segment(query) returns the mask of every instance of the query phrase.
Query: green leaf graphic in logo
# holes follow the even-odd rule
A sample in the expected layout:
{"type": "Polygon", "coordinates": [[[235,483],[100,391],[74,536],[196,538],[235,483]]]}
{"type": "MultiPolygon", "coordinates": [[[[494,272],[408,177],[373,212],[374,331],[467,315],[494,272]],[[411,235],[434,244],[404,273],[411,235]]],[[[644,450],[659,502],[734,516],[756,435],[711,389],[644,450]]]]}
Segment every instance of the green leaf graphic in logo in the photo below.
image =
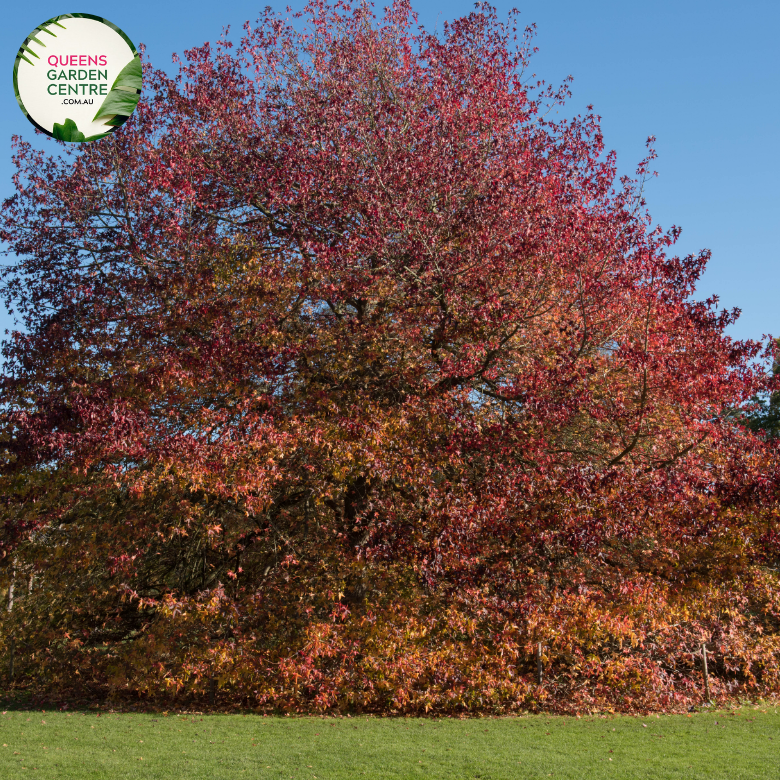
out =
{"type": "Polygon", "coordinates": [[[109,125],[122,123],[132,114],[139,100],[142,83],[142,69],[140,59],[136,56],[124,67],[115,80],[107,96],[93,119],[94,122],[100,118],[115,117],[106,121],[109,125]]]}
{"type": "MultiPolygon", "coordinates": [[[[27,44],[28,41],[33,41],[46,49],[45,44],[32,33],[20,48],[17,57],[34,66],[34,62],[26,57],[22,52],[26,52],[37,59],[41,59],[27,44]]],[[[56,34],[50,31],[45,25],[54,24],[62,29],[66,29],[55,20],[59,17],[56,17],[35,28],[34,33],[40,30],[47,33],[51,36],[57,38],[56,34]]]]}
{"type": "Polygon", "coordinates": [[[112,90],[121,87],[125,87],[132,91],[141,90],[142,86],[142,68],[140,60],[137,55],[125,66],[115,80],[112,86],[112,90]]]}
{"type": "Polygon", "coordinates": [[[79,130],[75,122],[71,119],[67,118],[63,124],[55,123],[53,127],[53,135],[55,139],[70,142],[82,142],[87,140],[83,133],[79,130]]]}

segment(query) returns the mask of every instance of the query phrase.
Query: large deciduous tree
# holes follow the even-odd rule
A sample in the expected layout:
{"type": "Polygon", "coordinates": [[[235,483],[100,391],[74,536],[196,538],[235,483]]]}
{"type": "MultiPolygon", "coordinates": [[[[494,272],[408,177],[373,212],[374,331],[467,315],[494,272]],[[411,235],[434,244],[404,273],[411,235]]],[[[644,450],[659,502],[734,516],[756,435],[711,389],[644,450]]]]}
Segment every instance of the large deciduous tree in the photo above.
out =
{"type": "Polygon", "coordinates": [[[553,120],[568,90],[550,91],[527,73],[532,31],[519,36],[486,5],[433,35],[419,28],[410,7],[399,1],[378,21],[368,7],[314,2],[297,29],[268,12],[234,47],[227,41],[189,51],[174,78],[145,64],[147,89],[132,120],[110,137],[53,158],[16,139],[16,194],[3,204],[2,236],[16,256],[3,290],[24,326],[5,341],[2,387],[0,551],[5,582],[35,575],[0,621],[1,636],[14,638],[19,679],[54,690],[151,697],[202,697],[292,711],[333,708],[395,712],[509,711],[522,708],[680,707],[700,698],[699,647],[708,642],[714,695],[776,692],[780,683],[780,588],[776,450],[722,410],[739,408],[764,387],[758,343],[732,341],[723,331],[735,316],[692,297],[708,254],[679,258],[670,251],[679,231],[653,228],[641,197],[653,150],[633,178],[618,179],[594,113],[553,120]],[[533,652],[542,643],[544,680],[539,686],[533,652]]]}

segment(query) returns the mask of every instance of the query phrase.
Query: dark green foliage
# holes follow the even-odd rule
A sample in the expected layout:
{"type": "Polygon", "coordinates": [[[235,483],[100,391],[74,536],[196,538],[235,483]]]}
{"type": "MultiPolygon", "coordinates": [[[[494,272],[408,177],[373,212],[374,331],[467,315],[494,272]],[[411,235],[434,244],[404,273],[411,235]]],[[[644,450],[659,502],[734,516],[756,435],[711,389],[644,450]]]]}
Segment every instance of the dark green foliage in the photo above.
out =
{"type": "MultiPolygon", "coordinates": [[[[780,439],[780,390],[775,390],[771,394],[753,399],[758,406],[745,416],[747,427],[756,432],[760,432],[769,439],[780,439]]],[[[776,356],[772,372],[773,377],[780,382],[780,359],[776,356]]],[[[776,339],[776,345],[780,350],[780,339],[776,339]]]]}

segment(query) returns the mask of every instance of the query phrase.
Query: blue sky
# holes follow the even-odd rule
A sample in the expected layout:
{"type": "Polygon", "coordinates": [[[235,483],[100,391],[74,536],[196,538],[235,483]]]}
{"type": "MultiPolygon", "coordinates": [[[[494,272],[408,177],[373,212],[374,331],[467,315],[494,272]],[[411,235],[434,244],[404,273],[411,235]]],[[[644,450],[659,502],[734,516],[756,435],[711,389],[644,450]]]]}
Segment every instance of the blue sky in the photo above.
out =
{"type": "MultiPolygon", "coordinates": [[[[640,3],[633,0],[530,0],[520,3],[496,3],[500,17],[517,4],[523,24],[537,23],[537,53],[531,67],[544,80],[557,84],[570,74],[575,78],[568,112],[580,112],[591,102],[601,117],[607,147],[617,151],[620,172],[631,173],[643,155],[646,136],[657,136],[659,178],[652,180],[646,197],[654,220],[666,228],[676,223],[684,229],[677,249],[681,255],[707,248],[714,252],[710,266],[700,283],[697,298],[718,294],[724,307],[742,309],[742,317],[729,333],[738,338],[758,338],[767,333],[780,335],[780,153],[780,56],[776,41],[780,31],[780,4],[775,0],[744,0],[740,3],[717,0],[667,0],[640,3]]],[[[82,2],[76,7],[41,0],[6,5],[0,31],[7,72],[6,88],[0,91],[0,198],[11,194],[10,138],[14,133],[32,137],[32,128],[15,103],[10,73],[18,46],[34,27],[53,15],[77,11],[98,14],[120,26],[136,44],[146,43],[148,56],[157,67],[171,68],[171,54],[218,37],[225,24],[238,31],[245,20],[254,20],[269,0],[212,2],[82,2]]],[[[422,23],[429,29],[473,10],[473,2],[427,0],[414,4],[422,23]]],[[[10,327],[11,319],[0,308],[0,328],[10,327]]],[[[271,5],[282,11],[287,4],[272,1],[271,5]]],[[[56,143],[45,138],[40,142],[55,149],[56,143]]]]}

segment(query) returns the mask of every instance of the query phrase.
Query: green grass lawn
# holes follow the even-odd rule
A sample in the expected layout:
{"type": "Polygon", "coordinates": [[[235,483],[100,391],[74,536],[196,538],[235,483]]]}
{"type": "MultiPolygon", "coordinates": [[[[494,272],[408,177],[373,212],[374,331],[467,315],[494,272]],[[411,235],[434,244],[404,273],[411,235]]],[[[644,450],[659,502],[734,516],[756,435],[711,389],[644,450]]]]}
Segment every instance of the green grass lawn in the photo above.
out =
{"type": "Polygon", "coordinates": [[[670,716],[583,718],[540,716],[486,719],[281,718],[256,715],[221,715],[60,712],[13,709],[0,715],[0,779],[32,777],[61,780],[174,778],[178,780],[254,778],[335,780],[345,778],[478,778],[485,780],[524,778],[669,778],[780,779],[780,714],[776,706],[748,706],[735,710],[670,716]]]}

